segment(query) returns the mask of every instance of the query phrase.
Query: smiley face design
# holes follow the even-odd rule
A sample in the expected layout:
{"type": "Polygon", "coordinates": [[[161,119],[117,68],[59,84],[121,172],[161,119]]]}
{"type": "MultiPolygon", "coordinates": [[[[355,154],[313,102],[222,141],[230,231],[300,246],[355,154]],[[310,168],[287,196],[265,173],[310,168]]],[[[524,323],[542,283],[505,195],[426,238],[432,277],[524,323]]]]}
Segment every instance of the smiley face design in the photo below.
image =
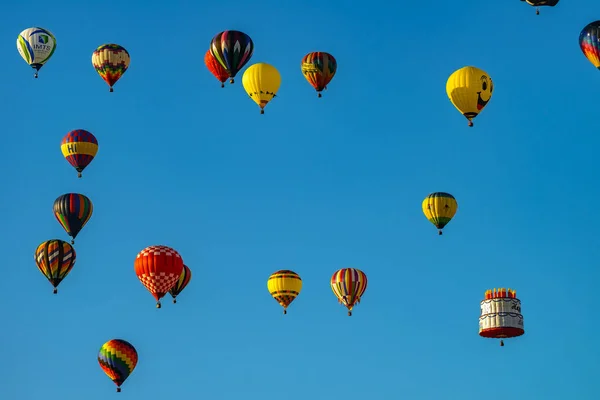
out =
{"type": "Polygon", "coordinates": [[[480,111],[484,108],[491,98],[493,90],[493,81],[487,75],[482,75],[480,79],[481,83],[481,90],[477,91],[478,98],[477,101],[477,110],[480,111]]]}

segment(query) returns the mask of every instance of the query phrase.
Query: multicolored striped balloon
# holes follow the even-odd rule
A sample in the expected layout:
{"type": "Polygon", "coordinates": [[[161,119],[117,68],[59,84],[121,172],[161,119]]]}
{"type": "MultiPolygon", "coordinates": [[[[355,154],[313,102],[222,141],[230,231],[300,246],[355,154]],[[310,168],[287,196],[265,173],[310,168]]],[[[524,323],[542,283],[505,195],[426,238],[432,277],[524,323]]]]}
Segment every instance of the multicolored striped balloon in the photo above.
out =
{"type": "Polygon", "coordinates": [[[167,246],[159,245],[154,245],[143,249],[136,257],[134,264],[134,269],[137,276],[141,282],[157,301],[156,307],[161,308],[160,300],[165,294],[169,292],[178,281],[184,268],[182,259],[179,253],[175,250],[167,246]]]}
{"type": "Polygon", "coordinates": [[[67,242],[57,239],[42,242],[36,249],[34,256],[35,261],[39,270],[48,280],[54,288],[53,294],[56,294],[58,286],[65,277],[69,274],[76,262],[76,253],[74,248],[67,242]]]}
{"type": "Polygon", "coordinates": [[[220,83],[221,81],[221,88],[224,88],[224,83],[230,75],[225,68],[216,60],[209,49],[206,53],[204,59],[205,64],[207,68],[220,83]]]}
{"type": "Polygon", "coordinates": [[[183,266],[183,270],[179,278],[179,279],[169,292],[173,299],[173,304],[177,303],[176,297],[179,295],[188,284],[190,282],[192,274],[190,269],[184,264],[183,266]]]}
{"type": "Polygon", "coordinates": [[[600,69],[600,21],[594,21],[583,28],[580,34],[579,39],[580,48],[586,57],[596,68],[600,69]]]}
{"type": "Polygon", "coordinates": [[[252,39],[246,34],[242,32],[233,30],[228,30],[215,35],[210,44],[210,51],[213,56],[227,72],[230,78],[230,83],[234,83],[234,78],[239,71],[245,66],[253,55],[254,45],[252,39]]]}
{"type": "Polygon", "coordinates": [[[302,281],[299,275],[293,271],[289,270],[280,270],[273,273],[269,278],[267,283],[267,287],[271,295],[284,309],[284,314],[287,314],[287,308],[295,299],[299,294],[302,288],[302,281]]]}
{"type": "Polygon", "coordinates": [[[58,197],[55,201],[53,207],[53,211],[56,218],[67,233],[73,239],[70,244],[74,244],[74,240],[83,227],[84,227],[91,217],[93,212],[93,205],[90,199],[84,195],[76,193],[68,193],[58,197]]]}
{"type": "Polygon", "coordinates": [[[303,57],[301,64],[301,71],[308,82],[314,87],[318,94],[318,97],[322,97],[321,91],[322,92],[333,78],[337,69],[337,63],[335,59],[331,54],[324,52],[311,52],[303,57]]]}
{"type": "Polygon", "coordinates": [[[92,59],[92,63],[96,71],[100,76],[110,87],[109,91],[113,93],[113,87],[127,70],[130,64],[130,56],[126,49],[117,44],[105,44],[100,46],[93,52],[92,59]]]}
{"type": "Polygon", "coordinates": [[[367,287],[367,277],[365,273],[360,270],[353,268],[347,268],[338,270],[334,273],[331,279],[331,286],[332,290],[338,299],[340,303],[347,307],[348,311],[348,316],[352,316],[352,310],[355,305],[360,302],[361,298],[367,287]]]}
{"type": "Polygon", "coordinates": [[[120,339],[112,339],[105,343],[100,349],[98,356],[98,361],[102,369],[105,373],[117,386],[117,392],[121,392],[121,386],[134,370],[138,361],[138,355],[136,349],[127,341],[120,339]]]}
{"type": "Polygon", "coordinates": [[[65,135],[61,143],[61,151],[66,160],[75,168],[78,173],[78,177],[82,178],[82,171],[91,163],[98,151],[98,143],[96,137],[90,132],[82,129],[78,129],[70,132],[65,135]]]}

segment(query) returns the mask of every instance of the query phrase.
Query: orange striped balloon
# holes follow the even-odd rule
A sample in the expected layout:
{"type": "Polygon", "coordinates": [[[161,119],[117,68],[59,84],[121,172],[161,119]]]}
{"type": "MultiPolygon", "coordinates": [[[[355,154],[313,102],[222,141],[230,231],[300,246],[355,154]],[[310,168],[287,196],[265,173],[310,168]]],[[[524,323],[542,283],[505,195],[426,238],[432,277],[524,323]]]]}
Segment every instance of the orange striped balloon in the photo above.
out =
{"type": "Polygon", "coordinates": [[[67,242],[57,239],[42,242],[37,248],[34,255],[35,261],[39,270],[48,280],[54,287],[53,293],[56,294],[58,286],[61,282],[69,273],[72,269],[76,260],[76,253],[74,248],[67,242]]]}
{"type": "Polygon", "coordinates": [[[360,302],[361,298],[367,287],[367,277],[365,273],[358,269],[352,268],[345,268],[339,270],[334,273],[331,279],[331,286],[332,290],[338,299],[340,303],[347,307],[348,311],[348,316],[351,316],[353,307],[360,302]]]}

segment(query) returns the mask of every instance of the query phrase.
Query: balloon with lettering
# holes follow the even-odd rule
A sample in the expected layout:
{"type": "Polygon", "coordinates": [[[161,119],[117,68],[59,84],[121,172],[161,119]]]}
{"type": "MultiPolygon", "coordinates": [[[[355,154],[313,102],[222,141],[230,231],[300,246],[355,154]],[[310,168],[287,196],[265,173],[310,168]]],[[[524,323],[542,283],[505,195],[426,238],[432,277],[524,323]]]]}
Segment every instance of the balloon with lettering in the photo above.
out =
{"type": "Polygon", "coordinates": [[[227,72],[230,78],[230,83],[234,83],[234,79],[237,74],[248,62],[253,55],[254,45],[252,39],[246,34],[242,32],[234,30],[228,30],[219,33],[212,38],[210,45],[210,51],[213,56],[218,62],[227,72]]]}
{"type": "Polygon", "coordinates": [[[449,223],[456,213],[458,206],[456,199],[451,194],[443,192],[435,192],[428,195],[422,202],[422,210],[426,217],[438,230],[438,234],[442,236],[442,229],[449,223]]]}
{"type": "Polygon", "coordinates": [[[54,289],[53,293],[56,294],[59,285],[72,269],[76,261],[76,253],[74,248],[67,242],[57,239],[42,242],[35,250],[34,257],[37,266],[40,271],[52,285],[54,289]]]}
{"type": "Polygon", "coordinates": [[[456,108],[468,121],[468,126],[473,127],[472,120],[477,117],[490,100],[494,89],[493,81],[486,72],[478,68],[471,66],[467,66],[458,70],[451,74],[447,81],[446,88],[447,94],[451,102],[456,108]]]}
{"type": "Polygon", "coordinates": [[[358,269],[352,268],[345,268],[337,271],[332,276],[330,284],[333,292],[338,299],[338,301],[348,309],[348,316],[352,316],[352,310],[355,305],[359,303],[367,287],[367,277],[365,273],[358,269]]]}
{"type": "Polygon", "coordinates": [[[121,392],[121,387],[126,380],[131,374],[137,365],[138,359],[138,354],[134,346],[130,343],[121,339],[112,339],[101,346],[97,357],[100,367],[105,373],[117,386],[117,392],[121,392]]]}
{"type": "Polygon", "coordinates": [[[581,32],[579,37],[579,41],[580,47],[586,58],[598,69],[600,69],[600,20],[592,22],[585,26],[581,32]]]}
{"type": "Polygon", "coordinates": [[[173,304],[177,303],[176,297],[183,291],[190,281],[192,274],[190,269],[184,263],[183,270],[178,280],[174,286],[169,290],[169,292],[173,299],[173,304]]]}
{"type": "Polygon", "coordinates": [[[500,339],[500,346],[505,346],[502,339],[518,337],[524,334],[523,316],[521,313],[521,304],[520,300],[516,298],[516,291],[511,289],[500,288],[485,291],[485,298],[480,302],[481,312],[479,320],[479,335],[482,337],[500,339]]]}
{"type": "Polygon", "coordinates": [[[311,52],[303,57],[301,64],[301,70],[305,78],[309,83],[318,92],[318,97],[322,97],[321,91],[322,92],[333,78],[337,69],[337,64],[335,59],[331,54],[324,52],[311,52]]]}
{"type": "Polygon", "coordinates": [[[98,47],[92,54],[92,63],[96,71],[100,76],[109,86],[109,91],[113,93],[113,87],[127,70],[130,64],[130,56],[127,50],[123,47],[117,44],[105,44],[98,47]]]}
{"type": "Polygon", "coordinates": [[[93,212],[93,205],[90,199],[83,194],[73,193],[68,193],[58,197],[55,201],[53,207],[53,212],[55,217],[67,233],[73,239],[70,244],[74,244],[74,240],[83,227],[84,227],[91,217],[93,212]]]}
{"type": "Polygon", "coordinates": [[[134,269],[137,276],[141,282],[157,301],[156,307],[161,308],[160,299],[176,285],[183,271],[183,261],[179,253],[175,250],[169,247],[161,245],[154,245],[146,248],[139,252],[134,262],[134,269]]]}
{"type": "Polygon", "coordinates": [[[215,77],[221,84],[222,89],[225,86],[224,83],[228,78],[229,74],[226,69],[222,67],[220,63],[215,59],[210,50],[208,50],[205,55],[204,60],[205,64],[207,68],[215,77]]]}
{"type": "Polygon", "coordinates": [[[299,294],[302,288],[302,280],[298,274],[290,270],[280,270],[273,273],[269,278],[267,283],[267,287],[271,295],[284,309],[283,313],[287,315],[287,309],[299,294]]]}
{"type": "Polygon", "coordinates": [[[521,0],[522,2],[524,1],[528,4],[532,6],[536,7],[536,15],[540,15],[539,7],[542,6],[548,6],[553,7],[557,5],[559,1],[560,0],[521,0]]]}
{"type": "Polygon", "coordinates": [[[264,108],[276,95],[281,83],[281,76],[277,69],[272,65],[264,63],[258,63],[250,66],[244,73],[242,79],[242,83],[245,90],[252,100],[258,104],[261,110],[260,113],[264,115],[264,108]]]}
{"type": "Polygon", "coordinates": [[[68,133],[63,138],[61,144],[61,151],[66,160],[75,168],[78,173],[78,177],[82,178],[82,171],[91,163],[98,151],[98,143],[96,137],[91,132],[81,129],[77,129],[68,133]]]}
{"type": "Polygon", "coordinates": [[[38,72],[54,54],[56,47],[56,38],[51,32],[46,29],[38,27],[32,27],[24,30],[18,36],[16,44],[19,53],[24,60],[35,70],[34,77],[38,79],[38,72]]]}

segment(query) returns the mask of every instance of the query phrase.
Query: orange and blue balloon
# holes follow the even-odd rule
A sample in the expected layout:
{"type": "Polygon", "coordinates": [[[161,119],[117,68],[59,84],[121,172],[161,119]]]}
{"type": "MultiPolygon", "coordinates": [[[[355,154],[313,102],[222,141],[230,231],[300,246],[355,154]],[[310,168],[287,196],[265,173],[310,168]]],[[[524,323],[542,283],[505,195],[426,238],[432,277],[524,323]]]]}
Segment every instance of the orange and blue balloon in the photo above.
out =
{"type": "Polygon", "coordinates": [[[75,168],[78,173],[78,177],[82,178],[82,171],[91,163],[98,151],[98,142],[95,136],[90,132],[82,129],[78,129],[70,132],[63,137],[61,144],[61,151],[66,160],[75,168]]]}
{"type": "Polygon", "coordinates": [[[39,270],[48,280],[54,288],[53,294],[57,294],[57,287],[72,269],[76,261],[76,253],[74,248],[68,243],[58,239],[53,239],[41,243],[36,249],[34,256],[35,261],[39,270]]]}
{"type": "Polygon", "coordinates": [[[585,56],[596,68],[600,69],[600,21],[591,22],[591,23],[584,27],[580,34],[579,39],[580,47],[585,56]]]}
{"type": "Polygon", "coordinates": [[[134,370],[138,361],[138,354],[133,345],[126,341],[121,339],[112,339],[104,344],[100,349],[98,356],[98,361],[102,369],[105,373],[117,386],[117,392],[121,392],[121,386],[134,370]]]}
{"type": "Polygon", "coordinates": [[[76,193],[68,193],[58,197],[55,201],[53,207],[53,211],[56,218],[67,233],[73,239],[70,244],[74,244],[74,240],[83,227],[84,227],[91,217],[93,212],[93,205],[90,199],[84,195],[76,193]]]}

